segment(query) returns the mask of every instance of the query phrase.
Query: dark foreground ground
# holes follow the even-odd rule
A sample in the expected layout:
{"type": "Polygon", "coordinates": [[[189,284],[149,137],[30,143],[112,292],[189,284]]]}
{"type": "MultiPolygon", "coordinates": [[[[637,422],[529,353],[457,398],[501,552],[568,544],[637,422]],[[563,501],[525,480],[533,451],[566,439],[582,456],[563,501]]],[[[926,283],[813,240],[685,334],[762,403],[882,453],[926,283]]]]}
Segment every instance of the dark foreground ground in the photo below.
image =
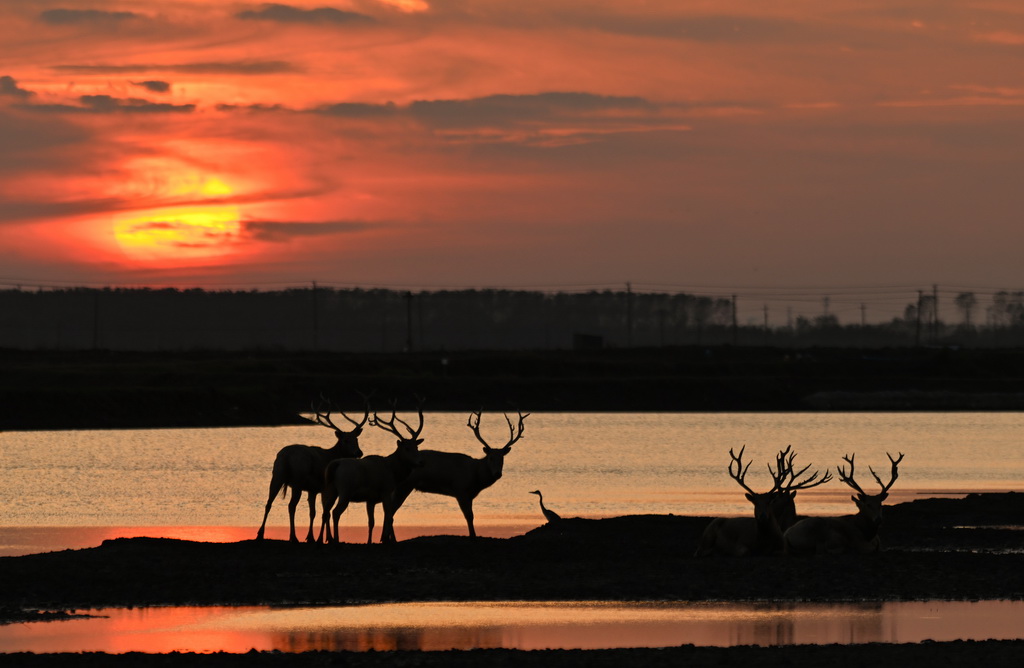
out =
{"type": "MultiPolygon", "coordinates": [[[[971,495],[963,499],[924,499],[887,508],[883,536],[887,550],[877,555],[798,558],[697,559],[691,556],[708,518],[673,516],[634,516],[599,520],[567,519],[510,539],[471,539],[460,536],[422,537],[389,546],[348,544],[323,546],[271,541],[218,544],[159,539],[118,539],[90,549],[0,558],[0,607],[8,621],[35,616],[39,610],[80,610],[92,607],[173,604],[339,604],[376,601],[451,600],[804,600],[817,601],[947,599],[1021,599],[1024,595],[1024,494],[971,495]]],[[[660,650],[420,652],[122,656],[94,655],[4,655],[4,665],[312,666],[317,665],[390,666],[679,665],[834,666],[893,665],[908,667],[959,665],[1021,665],[1024,642],[989,642],[729,649],[684,647],[660,650]]]]}

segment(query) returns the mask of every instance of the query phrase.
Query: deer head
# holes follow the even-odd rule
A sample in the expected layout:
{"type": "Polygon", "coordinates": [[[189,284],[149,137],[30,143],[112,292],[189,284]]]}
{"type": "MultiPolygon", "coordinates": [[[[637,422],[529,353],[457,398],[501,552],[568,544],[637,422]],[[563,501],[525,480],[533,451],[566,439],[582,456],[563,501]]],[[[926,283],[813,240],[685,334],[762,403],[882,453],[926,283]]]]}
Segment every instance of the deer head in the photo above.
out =
{"type": "Polygon", "coordinates": [[[481,435],[480,430],[481,411],[477,411],[470,414],[467,425],[473,432],[478,441],[483,445],[484,457],[488,470],[498,480],[502,474],[504,457],[510,452],[512,445],[522,438],[524,429],[524,421],[529,414],[518,413],[518,423],[515,427],[512,421],[506,413],[505,417],[509,430],[509,439],[504,446],[497,448],[490,446],[481,435]]]}
{"type": "Polygon", "coordinates": [[[776,459],[776,471],[772,471],[770,464],[769,471],[776,482],[776,495],[772,503],[772,507],[781,527],[785,528],[793,524],[796,520],[796,512],[794,500],[797,491],[808,489],[824,484],[832,480],[832,473],[827,470],[820,478],[818,470],[807,475],[810,464],[797,471],[794,464],[796,454],[791,452],[791,444],[786,449],[779,452],[776,459]]]}
{"type": "Polygon", "coordinates": [[[363,454],[358,444],[358,438],[362,432],[362,428],[368,421],[370,408],[369,399],[366,395],[362,395],[364,400],[364,415],[358,423],[343,412],[339,413],[347,420],[354,425],[354,429],[346,432],[337,426],[330,417],[332,411],[331,402],[321,394],[320,400],[320,407],[311,404],[311,408],[315,416],[314,423],[333,429],[337,442],[334,447],[342,457],[360,458],[363,454]]]}
{"type": "Polygon", "coordinates": [[[754,506],[754,516],[760,520],[767,519],[771,512],[772,503],[775,499],[783,474],[777,474],[769,467],[774,483],[770,490],[762,493],[756,492],[744,481],[751,463],[744,464],[742,460],[745,450],[745,444],[737,455],[731,447],[729,453],[731,460],[729,464],[729,474],[745,491],[745,496],[754,506]]]}
{"type": "Polygon", "coordinates": [[[794,464],[795,456],[791,444],[777,454],[774,470],[769,463],[767,468],[774,484],[767,492],[759,493],[754,491],[744,482],[750,463],[744,465],[742,461],[745,445],[737,456],[730,448],[730,457],[729,474],[746,492],[745,496],[754,506],[755,518],[766,522],[770,517],[783,529],[795,522],[796,514],[794,499],[797,491],[814,487],[828,482],[833,478],[828,470],[820,479],[818,470],[806,476],[810,464],[797,471],[794,464]]]}
{"type": "Polygon", "coordinates": [[[893,485],[898,477],[898,466],[904,457],[904,453],[899,453],[898,458],[894,459],[891,454],[886,453],[891,463],[891,474],[889,483],[883,483],[879,476],[869,467],[870,472],[881,488],[881,493],[874,495],[867,494],[854,479],[855,470],[854,461],[855,454],[842,457],[849,465],[849,473],[841,466],[837,466],[837,472],[841,481],[856,491],[856,495],[851,497],[860,512],[873,522],[877,524],[881,522],[881,510],[883,502],[887,498],[889,490],[893,485]]]}
{"type": "Polygon", "coordinates": [[[417,397],[418,426],[414,429],[406,422],[397,416],[395,402],[392,402],[392,414],[389,420],[382,419],[375,411],[371,424],[397,437],[397,443],[399,450],[403,449],[417,451],[418,447],[424,440],[418,437],[422,431],[424,424],[422,405],[423,400],[417,397]],[[404,427],[408,435],[403,434],[399,427],[404,427]]]}

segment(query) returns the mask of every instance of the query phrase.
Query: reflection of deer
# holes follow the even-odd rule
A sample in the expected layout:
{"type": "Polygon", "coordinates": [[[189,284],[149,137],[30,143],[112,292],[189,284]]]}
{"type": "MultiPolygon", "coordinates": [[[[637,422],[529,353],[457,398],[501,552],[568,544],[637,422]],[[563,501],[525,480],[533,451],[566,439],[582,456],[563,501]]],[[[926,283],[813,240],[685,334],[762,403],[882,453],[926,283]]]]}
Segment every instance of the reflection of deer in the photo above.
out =
{"type": "Polygon", "coordinates": [[[483,458],[474,458],[465,454],[427,450],[421,451],[421,463],[404,483],[400,483],[395,494],[395,509],[400,508],[412,490],[455,497],[467,523],[470,537],[475,537],[473,501],[481,491],[494,484],[502,475],[504,458],[510,451],[512,445],[523,437],[525,414],[520,413],[516,427],[506,413],[505,417],[509,428],[509,439],[503,447],[493,449],[480,434],[481,411],[470,413],[467,425],[483,445],[484,454],[483,458]]]}
{"type": "Polygon", "coordinates": [[[268,516],[275,498],[282,488],[292,488],[292,497],[288,505],[290,528],[290,541],[297,542],[295,527],[295,512],[303,490],[307,493],[310,523],[306,542],[313,542],[313,524],[315,516],[316,498],[323,488],[325,468],[330,461],[341,458],[359,458],[363,454],[357,442],[369,415],[369,404],[367,399],[362,420],[357,422],[343,413],[340,414],[356,427],[347,433],[331,422],[329,401],[323,400],[327,407],[326,413],[313,408],[316,423],[334,430],[338,442],[330,449],[314,446],[295,444],[286,446],[279,451],[275,459],[263,521],[255,538],[263,539],[268,516]]]}
{"type": "Polygon", "coordinates": [[[360,459],[338,459],[329,463],[325,473],[325,483],[322,500],[322,522],[320,536],[323,540],[326,528],[326,541],[339,542],[339,520],[351,501],[365,502],[368,521],[368,543],[372,542],[376,504],[384,504],[384,522],[381,542],[394,541],[393,520],[397,507],[394,502],[394,493],[398,483],[405,480],[420,462],[419,445],[424,441],[418,437],[423,428],[423,408],[418,408],[419,420],[418,427],[414,429],[393,411],[390,420],[383,420],[375,413],[371,424],[397,436],[397,448],[388,456],[371,455],[360,459]],[[409,436],[403,436],[395,422],[408,429],[409,436]],[[333,518],[333,535],[331,531],[329,512],[333,518]]]}
{"type": "Polygon", "coordinates": [[[796,472],[794,465],[795,453],[790,453],[791,445],[777,454],[775,470],[768,464],[768,469],[773,481],[773,486],[768,492],[756,493],[744,482],[750,463],[743,465],[742,461],[745,445],[737,456],[730,448],[729,474],[746,492],[745,496],[754,506],[754,517],[720,518],[713,520],[705,529],[694,556],[742,556],[754,554],[771,554],[783,550],[783,532],[796,522],[795,497],[797,491],[821,485],[831,480],[831,473],[827,471],[819,480],[817,471],[802,479],[810,465],[796,472]]]}
{"type": "Polygon", "coordinates": [[[539,490],[535,490],[528,493],[535,494],[539,497],[539,502],[542,513],[548,523],[554,522],[559,520],[562,518],[555,512],[545,507],[542,494],[539,490]]]}
{"type": "Polygon", "coordinates": [[[879,531],[883,501],[887,498],[888,492],[898,477],[898,466],[904,456],[901,452],[896,460],[887,452],[891,465],[891,476],[888,484],[884,484],[876,473],[869,466],[869,470],[882,489],[878,495],[868,495],[854,480],[854,455],[843,457],[850,467],[848,475],[843,467],[837,467],[840,480],[855,490],[857,495],[851,497],[858,509],[857,514],[838,517],[813,517],[804,519],[796,523],[785,532],[785,552],[792,554],[827,553],[866,553],[880,551],[879,531]]]}

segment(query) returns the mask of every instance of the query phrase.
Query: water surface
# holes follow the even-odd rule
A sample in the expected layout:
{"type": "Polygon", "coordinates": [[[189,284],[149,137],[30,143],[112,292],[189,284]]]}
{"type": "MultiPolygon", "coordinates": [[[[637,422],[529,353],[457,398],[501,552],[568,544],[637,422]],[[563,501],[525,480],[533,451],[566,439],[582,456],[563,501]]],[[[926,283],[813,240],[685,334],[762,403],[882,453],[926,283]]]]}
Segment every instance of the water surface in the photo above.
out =
{"type": "Polygon", "coordinates": [[[888,643],[965,640],[1016,639],[1024,637],[1024,601],[945,602],[935,601],[849,604],[751,603],[493,602],[384,604],[364,606],[278,609],[259,607],[105,609],[93,612],[106,617],[0,626],[0,652],[130,652],[214,652],[342,650],[466,650],[479,648],[538,649],[597,649],[627,647],[663,647],[691,644],[705,646],[888,643]]]}
{"type": "MultiPolygon", "coordinates": [[[[941,494],[1019,490],[1024,479],[1024,451],[1018,444],[1024,429],[1024,413],[725,413],[703,414],[626,413],[606,414],[538,413],[527,418],[525,435],[506,458],[504,477],[475,501],[476,525],[481,535],[509,535],[542,523],[534,489],[542,489],[547,505],[564,516],[601,517],[635,514],[740,515],[751,511],[739,488],[727,475],[728,451],[746,445],[747,460],[753,462],[747,481],[756,489],[767,485],[766,465],[778,450],[792,444],[799,463],[824,468],[842,464],[843,454],[856,453],[857,479],[868,491],[876,485],[867,468],[871,466],[887,480],[890,465],[885,452],[907,453],[888,503],[941,494]]],[[[0,519],[0,554],[26,553],[41,542],[30,542],[31,531],[62,527],[135,528],[225,528],[220,534],[253,535],[262,518],[272,463],[279,448],[291,443],[332,446],[331,431],[313,425],[251,428],[0,432],[0,466],[4,475],[5,511],[0,519]],[[17,537],[1,528],[22,527],[17,537]]],[[[411,536],[440,528],[446,533],[466,533],[461,513],[451,498],[413,493],[395,520],[399,531],[411,536]]],[[[427,413],[423,447],[480,455],[480,446],[466,426],[466,413],[427,413]]],[[[799,494],[798,509],[803,514],[843,514],[853,511],[849,488],[837,482],[799,494]]],[[[342,540],[364,541],[365,515],[361,507],[350,509],[343,518],[342,540]]],[[[368,428],[360,442],[366,454],[388,454],[394,447],[393,436],[368,428]]],[[[507,426],[499,414],[483,415],[483,435],[500,446],[507,437],[507,426]]],[[[278,498],[270,516],[271,537],[287,535],[279,528],[287,524],[286,501],[278,498]]],[[[300,528],[309,522],[304,500],[298,514],[300,528]]]]}

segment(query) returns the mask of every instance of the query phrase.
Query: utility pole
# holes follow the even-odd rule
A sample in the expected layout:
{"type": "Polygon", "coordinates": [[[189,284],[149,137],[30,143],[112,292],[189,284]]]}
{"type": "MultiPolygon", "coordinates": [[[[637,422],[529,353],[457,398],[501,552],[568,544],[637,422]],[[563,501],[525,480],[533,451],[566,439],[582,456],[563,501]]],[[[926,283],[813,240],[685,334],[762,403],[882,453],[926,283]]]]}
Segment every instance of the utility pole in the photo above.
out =
{"type": "Polygon", "coordinates": [[[319,349],[319,331],[317,293],[317,285],[316,281],[312,281],[312,336],[313,350],[316,351],[319,349]]]}
{"type": "Polygon", "coordinates": [[[632,348],[633,317],[633,298],[631,287],[631,282],[626,282],[626,303],[627,335],[627,348],[632,348]]]}
{"type": "Polygon", "coordinates": [[[413,293],[409,290],[406,294],[407,337],[406,338],[406,352],[412,353],[413,349],[413,293]]]}
{"type": "Polygon", "coordinates": [[[92,344],[92,349],[96,351],[99,347],[100,315],[99,300],[100,291],[96,289],[93,294],[93,321],[92,344]]]}
{"type": "Polygon", "coordinates": [[[923,301],[923,291],[918,289],[918,294],[916,319],[915,338],[915,347],[920,347],[921,329],[921,313],[923,301]]]}
{"type": "Polygon", "coordinates": [[[738,330],[737,307],[737,295],[733,294],[732,297],[732,321],[733,341],[733,345],[738,345],[738,330]]]}
{"type": "Polygon", "coordinates": [[[862,302],[860,306],[861,316],[861,326],[862,328],[866,327],[866,305],[862,302]]]}

